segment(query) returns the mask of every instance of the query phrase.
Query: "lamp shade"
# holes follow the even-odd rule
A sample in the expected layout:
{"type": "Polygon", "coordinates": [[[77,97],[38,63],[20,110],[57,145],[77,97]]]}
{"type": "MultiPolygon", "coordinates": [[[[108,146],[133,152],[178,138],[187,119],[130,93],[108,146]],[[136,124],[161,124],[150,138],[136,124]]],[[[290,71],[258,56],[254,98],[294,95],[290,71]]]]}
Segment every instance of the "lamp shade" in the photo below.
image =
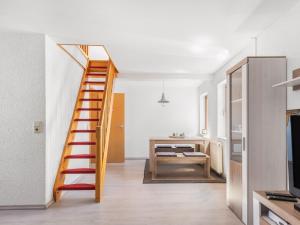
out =
{"type": "Polygon", "coordinates": [[[163,106],[168,103],[170,102],[165,98],[165,95],[163,91],[161,98],[158,102],[159,103],[163,104],[161,105],[163,106]]]}

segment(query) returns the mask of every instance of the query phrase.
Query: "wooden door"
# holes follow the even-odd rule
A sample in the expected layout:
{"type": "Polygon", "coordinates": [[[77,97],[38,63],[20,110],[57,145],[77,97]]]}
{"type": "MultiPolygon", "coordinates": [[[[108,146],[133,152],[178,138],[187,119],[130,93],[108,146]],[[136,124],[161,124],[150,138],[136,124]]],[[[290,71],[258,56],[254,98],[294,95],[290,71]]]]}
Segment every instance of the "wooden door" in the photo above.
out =
{"type": "Polygon", "coordinates": [[[114,100],[112,116],[111,130],[110,137],[109,145],[108,158],[108,163],[120,163],[124,162],[125,155],[124,150],[125,139],[124,126],[124,105],[125,97],[124,93],[114,93],[114,100]]]}

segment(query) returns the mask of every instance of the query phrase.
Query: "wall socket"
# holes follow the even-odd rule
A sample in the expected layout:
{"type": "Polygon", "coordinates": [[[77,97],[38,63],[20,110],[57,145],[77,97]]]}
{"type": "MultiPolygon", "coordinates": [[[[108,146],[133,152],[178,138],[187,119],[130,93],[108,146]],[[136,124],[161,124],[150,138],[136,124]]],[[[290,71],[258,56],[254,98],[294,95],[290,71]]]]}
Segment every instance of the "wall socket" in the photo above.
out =
{"type": "Polygon", "coordinates": [[[42,132],[43,122],[41,121],[34,121],[34,133],[41,133],[42,132]]]}

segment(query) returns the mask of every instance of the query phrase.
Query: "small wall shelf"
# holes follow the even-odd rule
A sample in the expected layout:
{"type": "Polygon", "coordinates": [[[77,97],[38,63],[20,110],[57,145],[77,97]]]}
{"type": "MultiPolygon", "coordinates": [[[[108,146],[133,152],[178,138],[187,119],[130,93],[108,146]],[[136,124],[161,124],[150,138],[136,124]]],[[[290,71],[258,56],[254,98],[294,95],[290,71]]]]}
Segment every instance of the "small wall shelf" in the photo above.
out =
{"type": "Polygon", "coordinates": [[[293,91],[300,90],[300,68],[293,70],[292,77],[293,78],[284,82],[279,83],[272,86],[273,87],[279,87],[283,86],[288,87],[293,87],[293,91]]]}
{"type": "Polygon", "coordinates": [[[300,85],[300,77],[299,77],[292,79],[276,84],[271,87],[282,87],[280,86],[292,87],[300,85]]]}

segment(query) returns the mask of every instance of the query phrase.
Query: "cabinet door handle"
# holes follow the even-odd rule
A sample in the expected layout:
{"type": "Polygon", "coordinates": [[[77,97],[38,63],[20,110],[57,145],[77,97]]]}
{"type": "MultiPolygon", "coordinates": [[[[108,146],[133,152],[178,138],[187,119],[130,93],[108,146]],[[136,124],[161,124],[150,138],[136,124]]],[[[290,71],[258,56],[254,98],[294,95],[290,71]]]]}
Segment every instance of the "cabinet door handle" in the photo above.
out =
{"type": "Polygon", "coordinates": [[[242,139],[242,144],[243,148],[242,146],[244,152],[246,149],[245,148],[245,144],[246,140],[244,136],[242,139]]]}

